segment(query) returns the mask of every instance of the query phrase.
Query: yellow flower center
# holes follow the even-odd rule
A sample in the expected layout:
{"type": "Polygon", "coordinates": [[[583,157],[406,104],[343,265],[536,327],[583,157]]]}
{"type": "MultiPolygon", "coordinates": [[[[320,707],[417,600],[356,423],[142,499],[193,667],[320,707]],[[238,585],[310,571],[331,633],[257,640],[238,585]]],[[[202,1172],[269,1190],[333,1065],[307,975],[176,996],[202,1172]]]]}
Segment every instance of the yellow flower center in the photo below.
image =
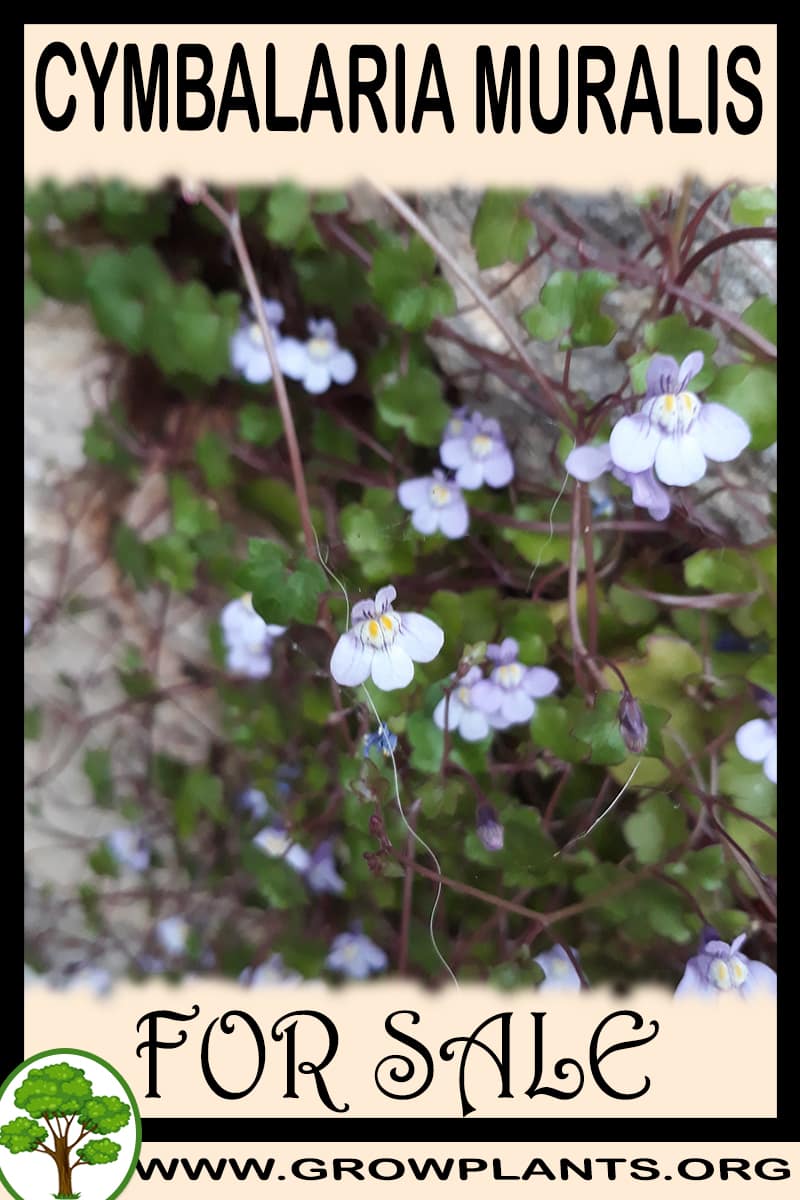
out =
{"type": "Polygon", "coordinates": [[[747,978],[748,972],[746,965],[742,960],[735,956],[727,961],[718,958],[714,960],[710,968],[709,974],[712,982],[719,990],[726,991],[741,987],[747,978]]]}
{"type": "Polygon", "coordinates": [[[458,436],[461,432],[464,426],[463,420],[459,418],[452,418],[449,424],[449,433],[454,436],[458,436]]]}
{"type": "Polygon", "coordinates": [[[254,610],[252,595],[252,593],[247,593],[241,597],[240,601],[243,607],[249,611],[253,612],[254,610]]]}
{"type": "Polygon", "coordinates": [[[436,507],[442,507],[448,504],[450,500],[450,490],[447,486],[440,483],[434,483],[430,490],[430,501],[436,507]]]}
{"type": "Polygon", "coordinates": [[[492,438],[484,434],[477,434],[471,440],[471,448],[473,456],[480,459],[485,458],[491,452],[493,444],[492,438]]]}
{"type": "Polygon", "coordinates": [[[669,393],[658,397],[652,407],[652,417],[665,431],[671,433],[675,432],[682,433],[689,429],[695,420],[701,409],[701,403],[695,394],[688,392],[683,392],[677,395],[669,393]]]}
{"type": "Polygon", "coordinates": [[[521,683],[523,675],[523,669],[519,663],[512,663],[503,665],[497,669],[497,680],[503,687],[510,688],[515,688],[521,683]]]}
{"type": "Polygon", "coordinates": [[[455,694],[460,703],[465,706],[470,706],[471,702],[471,689],[468,687],[463,685],[458,688],[455,694]]]}
{"type": "Polygon", "coordinates": [[[361,642],[376,649],[388,648],[394,641],[400,629],[400,620],[396,613],[386,613],[378,617],[366,619],[359,624],[356,631],[361,642]]]}
{"type": "Polygon", "coordinates": [[[248,331],[248,335],[251,341],[256,345],[262,347],[264,343],[260,327],[256,321],[250,324],[248,331]]]}
{"type": "Polygon", "coordinates": [[[333,344],[330,339],[323,337],[312,337],[307,344],[307,350],[310,357],[316,360],[322,360],[330,356],[333,350],[333,344]]]}

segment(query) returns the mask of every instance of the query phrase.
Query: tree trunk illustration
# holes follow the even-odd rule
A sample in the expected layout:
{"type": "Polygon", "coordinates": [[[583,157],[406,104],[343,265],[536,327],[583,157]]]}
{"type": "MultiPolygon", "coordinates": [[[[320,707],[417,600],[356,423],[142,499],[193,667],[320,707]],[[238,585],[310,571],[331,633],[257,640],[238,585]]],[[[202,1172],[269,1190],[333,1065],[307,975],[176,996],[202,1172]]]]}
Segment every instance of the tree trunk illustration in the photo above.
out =
{"type": "Polygon", "coordinates": [[[69,1151],[67,1145],[66,1137],[55,1137],[55,1157],[58,1174],[58,1196],[74,1196],[72,1180],[72,1167],[69,1160],[69,1151]]]}

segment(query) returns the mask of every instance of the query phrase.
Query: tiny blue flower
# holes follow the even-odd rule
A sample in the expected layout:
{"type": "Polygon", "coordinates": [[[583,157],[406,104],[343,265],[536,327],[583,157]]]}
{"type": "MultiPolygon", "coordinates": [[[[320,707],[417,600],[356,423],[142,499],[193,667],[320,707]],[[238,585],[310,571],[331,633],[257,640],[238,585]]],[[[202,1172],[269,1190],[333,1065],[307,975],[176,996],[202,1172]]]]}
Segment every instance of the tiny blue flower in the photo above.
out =
{"type": "Polygon", "coordinates": [[[330,970],[352,979],[363,980],[372,974],[384,971],[388,964],[387,954],[365,934],[358,932],[343,932],[335,937],[326,959],[326,964],[330,970]]]}
{"type": "Polygon", "coordinates": [[[386,724],[382,722],[377,731],[365,736],[364,741],[364,757],[368,758],[372,749],[378,747],[386,757],[391,757],[397,745],[397,736],[391,732],[386,724]]]}

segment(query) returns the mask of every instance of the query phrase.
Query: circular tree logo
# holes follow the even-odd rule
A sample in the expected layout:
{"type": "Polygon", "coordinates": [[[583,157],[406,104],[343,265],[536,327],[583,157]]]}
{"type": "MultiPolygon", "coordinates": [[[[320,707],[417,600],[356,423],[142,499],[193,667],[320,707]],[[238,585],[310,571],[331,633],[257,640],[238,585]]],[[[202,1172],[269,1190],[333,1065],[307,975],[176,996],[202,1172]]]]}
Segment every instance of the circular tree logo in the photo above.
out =
{"type": "Polygon", "coordinates": [[[70,1048],[43,1052],[28,1059],[7,1078],[0,1089],[0,1181],[16,1200],[35,1200],[52,1195],[57,1200],[112,1200],[124,1190],[133,1175],[141,1144],[141,1125],[137,1104],[129,1086],[109,1063],[90,1053],[70,1048]]]}

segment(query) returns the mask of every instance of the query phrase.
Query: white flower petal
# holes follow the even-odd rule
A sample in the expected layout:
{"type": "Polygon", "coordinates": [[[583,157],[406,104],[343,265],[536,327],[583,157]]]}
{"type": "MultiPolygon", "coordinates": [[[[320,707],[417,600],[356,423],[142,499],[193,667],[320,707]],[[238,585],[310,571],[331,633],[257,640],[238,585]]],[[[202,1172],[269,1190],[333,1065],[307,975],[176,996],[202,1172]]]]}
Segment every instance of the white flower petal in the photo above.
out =
{"type": "Polygon", "coordinates": [[[470,460],[469,444],[466,437],[461,436],[453,438],[445,438],[440,447],[440,457],[443,464],[450,469],[455,469],[470,460]]]}
{"type": "Polygon", "coordinates": [[[756,718],[746,723],[737,730],[735,737],[735,743],[740,754],[749,761],[756,762],[763,762],[772,749],[776,746],[776,739],[774,731],[770,722],[762,718],[756,718]]]}
{"type": "Polygon", "coordinates": [[[696,482],[704,476],[706,469],[705,457],[696,436],[692,433],[679,436],[664,436],[658,446],[655,458],[655,472],[663,483],[678,486],[688,486],[696,482]]]}
{"type": "Polygon", "coordinates": [[[573,449],[568,455],[565,461],[565,468],[570,475],[582,482],[590,482],[595,480],[612,467],[612,461],[609,443],[599,446],[585,445],[573,449]]]}
{"type": "Polygon", "coordinates": [[[535,706],[532,699],[520,688],[505,694],[501,706],[501,714],[504,720],[510,723],[522,723],[531,719],[535,710],[535,706]]]}
{"type": "Polygon", "coordinates": [[[390,608],[397,596],[396,588],[392,585],[387,585],[377,591],[374,601],[375,608],[378,614],[382,614],[390,608]]]}
{"type": "Polygon", "coordinates": [[[768,753],[764,762],[764,771],[767,778],[777,785],[778,763],[777,741],[768,753]]]}
{"type": "Polygon", "coordinates": [[[484,478],[484,468],[482,464],[469,460],[463,463],[456,471],[456,482],[461,489],[465,490],[474,490],[482,486],[484,478]]]}
{"type": "Polygon", "coordinates": [[[303,379],[309,366],[309,357],[305,345],[295,338],[287,337],[277,341],[277,356],[282,373],[289,378],[298,381],[303,379]]]}
{"type": "Polygon", "coordinates": [[[485,482],[492,487],[503,487],[510,483],[514,476],[514,464],[510,451],[504,450],[503,452],[488,458],[483,465],[483,473],[485,482]]]}
{"type": "Polygon", "coordinates": [[[401,614],[401,628],[396,641],[414,661],[426,663],[436,658],[444,643],[444,632],[436,623],[424,615],[415,613],[401,614]]]}
{"type": "Polygon", "coordinates": [[[490,731],[489,723],[485,715],[477,710],[464,708],[457,727],[459,734],[464,740],[472,742],[479,741],[486,737],[490,731]]]}
{"type": "Polygon", "coordinates": [[[527,695],[533,698],[542,698],[550,695],[558,688],[560,681],[556,673],[546,668],[534,667],[527,670],[522,682],[522,686],[527,695]]]}
{"type": "Polygon", "coordinates": [[[645,415],[641,413],[630,417],[623,417],[612,430],[609,441],[609,447],[613,462],[624,470],[632,472],[644,471],[653,466],[657,449],[663,437],[663,431],[645,415]]]}
{"type": "Polygon", "coordinates": [[[740,993],[746,998],[751,998],[755,996],[776,995],[777,991],[777,974],[772,968],[765,964],[748,959],[746,959],[747,977],[739,989],[740,993]]]}
{"type": "Polygon", "coordinates": [[[412,681],[414,673],[413,663],[406,650],[399,645],[399,638],[392,646],[375,652],[371,666],[371,676],[376,687],[383,691],[390,691],[404,688],[412,681]]]}
{"type": "Polygon", "coordinates": [[[441,730],[445,730],[445,719],[447,715],[447,724],[451,730],[457,728],[461,719],[464,709],[454,694],[450,694],[449,703],[446,697],[442,697],[434,709],[433,716],[434,724],[441,730]]]}
{"type": "Polygon", "coordinates": [[[366,680],[370,672],[374,650],[366,646],[356,637],[349,633],[345,633],[340,637],[332,654],[330,664],[331,674],[335,681],[344,686],[358,686],[366,680]]]}
{"type": "Polygon", "coordinates": [[[261,384],[269,381],[272,377],[272,372],[270,362],[266,352],[257,350],[249,356],[242,369],[245,380],[253,384],[261,384]]]}
{"type": "Polygon", "coordinates": [[[439,525],[441,511],[427,503],[423,503],[415,509],[411,516],[411,524],[418,532],[424,535],[431,535],[436,531],[439,525]]]}
{"type": "Polygon", "coordinates": [[[357,372],[357,364],[353,355],[347,349],[337,349],[328,361],[328,367],[332,378],[337,384],[344,385],[352,381],[357,372]]]}
{"type": "Polygon", "coordinates": [[[726,462],[735,459],[751,441],[751,430],[742,417],[723,405],[711,402],[703,404],[692,431],[705,456],[715,462],[726,462]]]}
{"type": "Polygon", "coordinates": [[[466,504],[462,502],[456,502],[440,510],[440,525],[442,533],[450,539],[458,539],[465,535],[469,526],[469,514],[466,504]]]}
{"type": "Polygon", "coordinates": [[[406,510],[412,510],[425,503],[429,498],[432,481],[431,476],[405,480],[398,486],[397,495],[400,503],[406,510]]]}
{"type": "Polygon", "coordinates": [[[331,376],[328,363],[310,363],[307,366],[302,382],[304,388],[309,394],[318,395],[327,391],[331,384],[331,376]]]}
{"type": "Polygon", "coordinates": [[[687,964],[683,975],[674,993],[674,997],[686,997],[710,999],[714,994],[714,989],[700,969],[696,956],[690,959],[687,964]]]}

